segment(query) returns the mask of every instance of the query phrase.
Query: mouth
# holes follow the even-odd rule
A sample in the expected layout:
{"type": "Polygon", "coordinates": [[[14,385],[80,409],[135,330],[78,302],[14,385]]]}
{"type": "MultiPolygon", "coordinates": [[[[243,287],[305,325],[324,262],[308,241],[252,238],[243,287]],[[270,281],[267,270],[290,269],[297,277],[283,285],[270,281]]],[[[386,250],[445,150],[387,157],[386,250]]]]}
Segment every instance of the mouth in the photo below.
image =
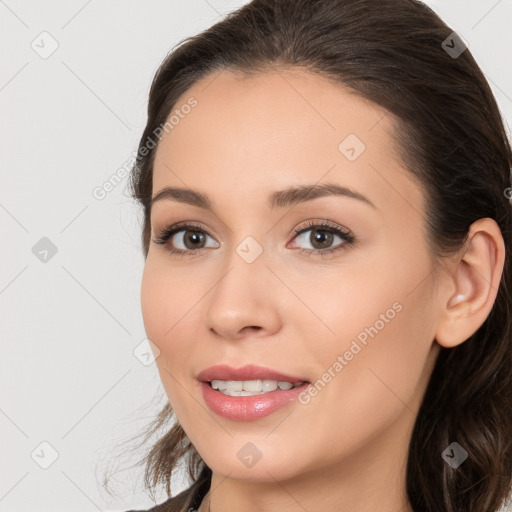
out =
{"type": "Polygon", "coordinates": [[[207,385],[218,392],[228,396],[251,396],[283,391],[287,391],[310,383],[308,380],[302,377],[292,376],[270,368],[254,365],[247,365],[240,368],[236,368],[225,365],[217,365],[204,370],[196,377],[199,381],[207,385]]]}
{"type": "Polygon", "coordinates": [[[290,375],[267,367],[252,365],[236,368],[225,365],[216,365],[208,368],[200,372],[196,377],[200,385],[204,401],[211,411],[219,416],[234,421],[251,421],[263,418],[285,407],[290,407],[298,401],[299,397],[311,384],[309,380],[304,377],[290,375]]]}

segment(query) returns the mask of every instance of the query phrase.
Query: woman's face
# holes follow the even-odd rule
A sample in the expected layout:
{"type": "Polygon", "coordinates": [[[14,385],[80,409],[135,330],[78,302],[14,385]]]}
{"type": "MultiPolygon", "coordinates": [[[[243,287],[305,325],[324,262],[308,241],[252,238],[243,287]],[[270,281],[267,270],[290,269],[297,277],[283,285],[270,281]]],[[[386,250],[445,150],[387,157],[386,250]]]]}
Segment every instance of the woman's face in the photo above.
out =
{"type": "Polygon", "coordinates": [[[298,70],[291,72],[269,72],[243,79],[227,71],[208,76],[185,93],[172,110],[175,117],[158,145],[154,166],[153,197],[168,186],[207,195],[210,208],[184,201],[193,196],[170,194],[153,203],[151,215],[152,238],[143,275],[141,298],[146,335],[160,349],[157,365],[167,396],[184,430],[206,463],[216,472],[251,481],[272,481],[326,470],[342,472],[378,464],[404,464],[408,439],[439,348],[434,341],[437,315],[430,254],[423,228],[425,207],[421,190],[397,159],[391,137],[392,119],[383,109],[315,75],[298,70]],[[239,396],[229,397],[201,382],[200,372],[218,364],[236,368],[254,364],[309,382],[298,391],[277,390],[257,397],[239,396]],[[169,237],[163,246],[153,241],[163,230],[178,223],[193,224],[169,237]],[[282,191],[299,187],[325,187],[322,193],[299,194],[282,191]],[[354,196],[333,193],[334,187],[351,191],[354,196]]]}

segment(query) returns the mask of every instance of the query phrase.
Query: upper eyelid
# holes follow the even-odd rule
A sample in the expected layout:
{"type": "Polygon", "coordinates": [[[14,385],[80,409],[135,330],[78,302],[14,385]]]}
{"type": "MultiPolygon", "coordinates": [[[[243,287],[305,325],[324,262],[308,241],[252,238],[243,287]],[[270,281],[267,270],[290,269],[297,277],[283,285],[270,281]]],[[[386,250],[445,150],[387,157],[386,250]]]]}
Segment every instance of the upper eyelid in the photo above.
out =
{"type": "MultiPolygon", "coordinates": [[[[305,232],[318,228],[325,230],[332,230],[342,234],[347,238],[351,239],[355,239],[355,236],[351,230],[332,221],[325,219],[320,219],[316,220],[308,220],[304,226],[293,228],[292,235],[293,235],[290,241],[294,240],[305,232]]],[[[197,228],[198,231],[201,231],[216,241],[219,245],[222,243],[217,241],[210,231],[195,221],[181,221],[173,224],[165,225],[156,236],[158,237],[163,235],[166,231],[170,230],[172,234],[168,236],[168,241],[177,234],[183,231],[193,230],[189,228],[197,228]]]]}
{"type": "Polygon", "coordinates": [[[329,229],[329,228],[348,234],[352,234],[351,230],[332,221],[325,219],[320,220],[315,220],[311,221],[311,220],[306,221],[306,225],[299,228],[294,228],[293,232],[296,234],[300,232],[311,230],[315,227],[319,227],[322,229],[329,229]]]}
{"type": "MultiPolygon", "coordinates": [[[[328,228],[332,228],[348,234],[352,234],[351,230],[336,223],[325,219],[320,219],[322,220],[304,221],[308,224],[293,229],[292,233],[296,234],[299,232],[309,230],[315,227],[328,228]]],[[[210,230],[197,223],[196,225],[196,221],[182,221],[172,224],[165,224],[163,228],[160,229],[160,231],[171,229],[176,233],[191,227],[204,232],[211,236],[210,230]]]]}

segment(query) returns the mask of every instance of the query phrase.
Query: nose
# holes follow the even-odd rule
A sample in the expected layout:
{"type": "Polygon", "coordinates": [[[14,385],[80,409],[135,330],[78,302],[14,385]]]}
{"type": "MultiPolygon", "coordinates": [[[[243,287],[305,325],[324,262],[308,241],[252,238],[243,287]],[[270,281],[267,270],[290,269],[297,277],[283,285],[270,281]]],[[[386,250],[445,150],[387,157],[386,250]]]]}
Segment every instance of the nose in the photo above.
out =
{"type": "Polygon", "coordinates": [[[217,278],[212,290],[205,298],[206,306],[204,317],[204,322],[207,329],[216,336],[231,340],[236,340],[249,336],[263,337],[276,333],[281,327],[282,312],[280,308],[284,306],[280,300],[279,282],[267,266],[263,254],[252,263],[247,263],[235,253],[229,262],[229,266],[225,272],[217,278]]]}

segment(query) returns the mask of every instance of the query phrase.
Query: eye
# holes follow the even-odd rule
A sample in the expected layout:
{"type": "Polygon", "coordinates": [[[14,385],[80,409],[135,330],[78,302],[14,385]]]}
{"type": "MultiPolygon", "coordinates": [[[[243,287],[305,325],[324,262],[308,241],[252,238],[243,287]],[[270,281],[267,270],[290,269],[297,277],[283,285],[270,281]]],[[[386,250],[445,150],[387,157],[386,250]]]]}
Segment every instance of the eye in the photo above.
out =
{"type": "MultiPolygon", "coordinates": [[[[200,252],[200,250],[206,247],[205,244],[206,237],[211,237],[205,230],[196,225],[184,223],[180,223],[164,228],[152,241],[159,245],[167,245],[166,250],[173,254],[180,256],[191,255],[200,252]],[[168,241],[172,241],[172,244],[168,244],[168,241]],[[172,246],[178,247],[173,248],[172,246]]],[[[211,247],[219,247],[218,241],[211,247]]]]}
{"type": "Polygon", "coordinates": [[[299,248],[300,252],[312,254],[328,255],[338,250],[340,250],[348,246],[352,246],[355,242],[355,236],[348,230],[328,221],[309,221],[306,227],[299,228],[294,231],[295,235],[294,239],[309,244],[312,248],[299,248]],[[336,236],[340,239],[341,243],[332,247],[331,246],[335,241],[336,236]],[[306,236],[309,231],[310,235],[306,236]]]}
{"type": "MultiPolygon", "coordinates": [[[[313,248],[298,248],[301,253],[328,255],[355,243],[355,236],[348,230],[328,221],[309,221],[306,226],[294,230],[294,239],[303,243],[310,244],[313,248]],[[335,241],[336,237],[342,242],[330,247],[335,241]],[[306,236],[307,232],[311,232],[310,236],[306,236]]],[[[207,237],[211,238],[207,231],[197,225],[183,222],[163,228],[153,240],[156,244],[166,246],[166,250],[174,255],[181,256],[194,255],[199,253],[206,248],[205,242],[207,237]]],[[[215,242],[208,247],[220,247],[219,243],[215,242]]]]}

